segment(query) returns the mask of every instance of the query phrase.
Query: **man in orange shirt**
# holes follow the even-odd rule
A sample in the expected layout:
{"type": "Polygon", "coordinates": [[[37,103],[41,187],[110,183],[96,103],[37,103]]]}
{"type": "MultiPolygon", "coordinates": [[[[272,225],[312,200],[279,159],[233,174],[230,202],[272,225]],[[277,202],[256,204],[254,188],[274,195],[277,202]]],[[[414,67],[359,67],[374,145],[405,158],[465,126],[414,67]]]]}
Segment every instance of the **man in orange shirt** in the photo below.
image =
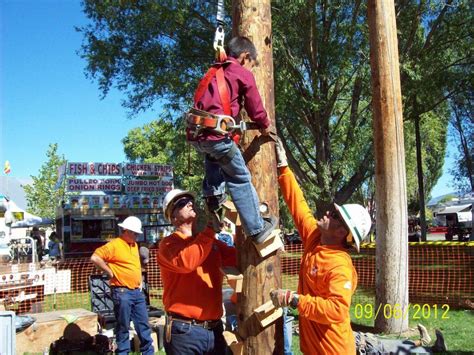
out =
{"type": "Polygon", "coordinates": [[[116,354],[128,354],[130,351],[129,328],[132,319],[140,341],[140,352],[145,355],[154,354],[153,341],[151,337],[151,329],[149,325],[145,298],[141,288],[142,280],[141,267],[138,246],[136,242],[138,234],[142,234],[142,223],[136,216],[127,217],[119,226],[124,230],[121,235],[96,250],[90,260],[111,278],[110,283],[116,321],[115,333],[117,346],[116,354]]]}
{"type": "Polygon", "coordinates": [[[222,286],[223,276],[219,268],[223,266],[236,266],[236,250],[215,238],[215,234],[211,223],[200,233],[193,233],[197,216],[194,206],[194,195],[187,191],[174,189],[165,196],[163,207],[165,216],[176,228],[175,232],[160,242],[157,259],[160,267],[164,290],[163,295],[163,302],[167,315],[167,322],[165,334],[165,349],[167,354],[224,354],[226,350],[226,344],[223,335],[223,325],[221,319],[223,313],[222,294],[222,286]]]}
{"type": "Polygon", "coordinates": [[[280,189],[301,237],[304,249],[300,271],[298,293],[288,290],[273,290],[270,296],[275,306],[298,308],[299,314],[301,351],[306,354],[355,354],[355,339],[351,328],[349,311],[352,295],[357,285],[357,275],[347,250],[352,245],[358,250],[361,242],[368,234],[371,224],[371,219],[366,209],[358,204],[334,205],[333,209],[329,211],[319,220],[315,219],[292,172],[288,167],[286,155],[282,144],[279,140],[276,146],[280,189]]]}

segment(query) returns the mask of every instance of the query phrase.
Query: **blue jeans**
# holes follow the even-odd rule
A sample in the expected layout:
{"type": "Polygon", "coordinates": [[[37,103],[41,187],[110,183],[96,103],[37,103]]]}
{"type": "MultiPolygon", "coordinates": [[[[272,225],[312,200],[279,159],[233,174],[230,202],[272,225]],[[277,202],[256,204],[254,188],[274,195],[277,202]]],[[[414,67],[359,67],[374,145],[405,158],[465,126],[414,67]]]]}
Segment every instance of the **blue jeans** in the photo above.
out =
{"type": "Polygon", "coordinates": [[[371,333],[353,332],[355,339],[357,352],[365,354],[411,354],[413,353],[432,354],[430,347],[416,346],[414,342],[408,339],[389,339],[381,337],[371,333]]]}
{"type": "Polygon", "coordinates": [[[222,322],[212,329],[206,329],[200,326],[187,323],[177,320],[173,320],[171,330],[171,340],[169,343],[165,340],[164,346],[167,355],[183,355],[212,354],[219,355],[226,354],[227,345],[223,336],[223,327],[222,322]]]}
{"type": "Polygon", "coordinates": [[[146,301],[144,295],[140,289],[131,290],[123,287],[112,287],[112,297],[114,304],[114,310],[116,321],[115,331],[117,348],[116,354],[128,354],[130,350],[129,330],[130,320],[132,320],[140,341],[140,352],[147,355],[154,354],[153,341],[151,337],[151,329],[148,322],[148,315],[146,305],[146,301]]]}
{"type": "Polygon", "coordinates": [[[283,321],[284,325],[283,329],[284,347],[284,355],[293,355],[292,348],[292,328],[294,317],[289,315],[288,314],[288,310],[287,308],[283,308],[283,321]]]}
{"type": "Polygon", "coordinates": [[[230,138],[227,137],[218,141],[213,141],[191,142],[198,152],[206,153],[205,160],[205,177],[203,183],[203,193],[205,197],[224,194],[226,185],[240,217],[245,234],[249,236],[259,233],[264,229],[264,222],[260,214],[258,197],[255,189],[251,181],[251,175],[247,168],[241,152],[237,149],[236,153],[230,161],[226,164],[219,162],[219,159],[225,156],[235,144],[230,138]]]}

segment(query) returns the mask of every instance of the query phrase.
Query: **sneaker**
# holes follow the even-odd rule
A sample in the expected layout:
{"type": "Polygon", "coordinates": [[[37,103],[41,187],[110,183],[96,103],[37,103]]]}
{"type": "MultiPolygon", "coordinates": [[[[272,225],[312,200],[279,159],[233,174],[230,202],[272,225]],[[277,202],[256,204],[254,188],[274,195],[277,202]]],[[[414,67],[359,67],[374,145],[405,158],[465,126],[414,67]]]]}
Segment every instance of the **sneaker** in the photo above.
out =
{"type": "Polygon", "coordinates": [[[431,338],[428,333],[427,329],[422,324],[418,324],[417,326],[420,334],[420,339],[422,346],[428,346],[432,339],[431,338]]]}
{"type": "Polygon", "coordinates": [[[270,218],[263,218],[264,222],[264,229],[260,232],[254,235],[250,236],[250,237],[253,241],[256,244],[260,244],[264,242],[270,235],[272,231],[276,228],[278,223],[278,219],[273,216],[268,217],[270,218]]]}
{"type": "Polygon", "coordinates": [[[441,331],[437,329],[435,330],[436,336],[436,340],[434,344],[431,349],[434,352],[446,352],[448,349],[444,339],[444,337],[441,331]]]}

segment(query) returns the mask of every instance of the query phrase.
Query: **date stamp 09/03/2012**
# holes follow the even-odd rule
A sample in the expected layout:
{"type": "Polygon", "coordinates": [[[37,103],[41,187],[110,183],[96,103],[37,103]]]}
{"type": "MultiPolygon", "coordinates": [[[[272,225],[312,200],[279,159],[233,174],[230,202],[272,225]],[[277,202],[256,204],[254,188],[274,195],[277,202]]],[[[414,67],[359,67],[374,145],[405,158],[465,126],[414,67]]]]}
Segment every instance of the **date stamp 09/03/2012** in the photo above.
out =
{"type": "Polygon", "coordinates": [[[409,317],[414,320],[418,320],[431,318],[438,319],[449,319],[449,315],[448,315],[450,308],[447,304],[440,305],[434,304],[409,304],[403,309],[400,304],[380,304],[376,307],[371,303],[364,304],[356,303],[354,310],[354,315],[356,319],[374,319],[381,314],[386,319],[406,319],[409,317]]]}

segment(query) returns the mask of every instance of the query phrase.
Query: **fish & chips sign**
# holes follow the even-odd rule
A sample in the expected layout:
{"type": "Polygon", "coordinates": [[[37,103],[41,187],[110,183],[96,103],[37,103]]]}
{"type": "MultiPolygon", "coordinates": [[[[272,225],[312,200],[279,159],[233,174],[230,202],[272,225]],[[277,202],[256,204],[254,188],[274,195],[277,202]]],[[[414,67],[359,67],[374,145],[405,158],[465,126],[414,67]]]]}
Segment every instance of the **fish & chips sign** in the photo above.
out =
{"type": "Polygon", "coordinates": [[[66,175],[75,177],[67,177],[67,190],[72,192],[91,191],[116,192],[121,192],[123,187],[123,191],[127,194],[155,194],[160,195],[170,191],[173,187],[173,168],[169,165],[154,164],[116,163],[98,163],[76,162],[68,162],[66,170],[66,175]],[[115,178],[95,178],[95,176],[112,176],[115,178]],[[82,175],[88,176],[88,178],[76,178],[82,175]],[[144,177],[141,179],[135,179],[132,177],[144,177]]]}

